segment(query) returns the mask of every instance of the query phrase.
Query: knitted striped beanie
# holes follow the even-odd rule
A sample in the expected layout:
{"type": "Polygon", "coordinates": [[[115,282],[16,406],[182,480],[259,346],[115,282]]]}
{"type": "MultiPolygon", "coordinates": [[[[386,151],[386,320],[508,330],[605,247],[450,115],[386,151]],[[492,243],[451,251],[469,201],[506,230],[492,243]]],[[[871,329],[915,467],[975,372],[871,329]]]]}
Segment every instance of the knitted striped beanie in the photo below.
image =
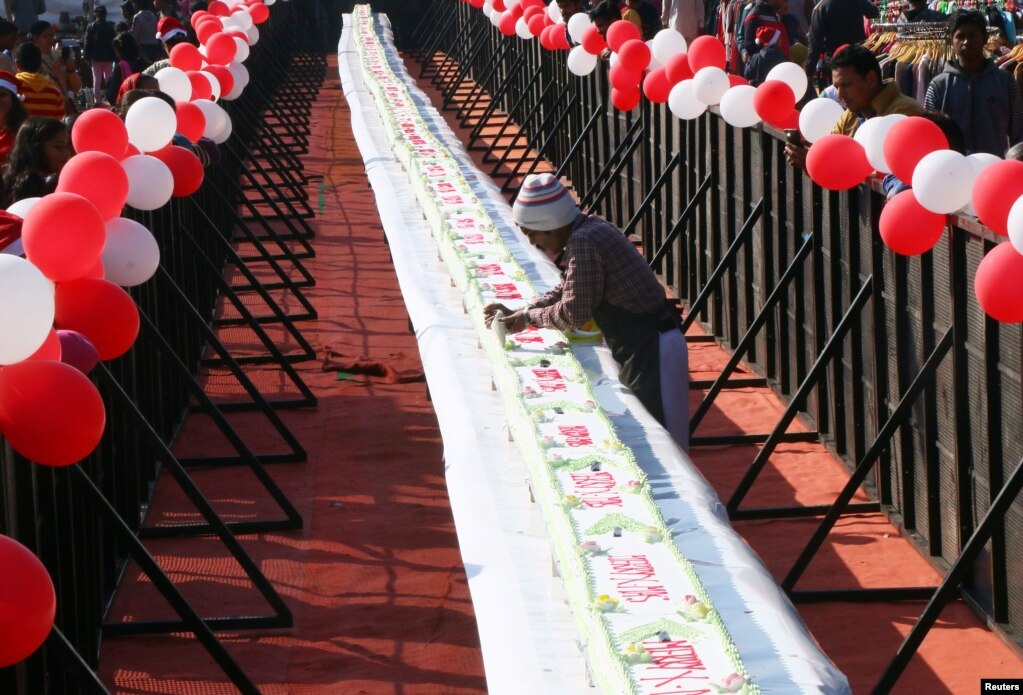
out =
{"type": "Polygon", "coordinates": [[[513,218],[516,224],[523,228],[538,231],[551,231],[571,224],[579,214],[579,208],[567,190],[558,179],[548,173],[527,177],[513,205],[513,218]]]}

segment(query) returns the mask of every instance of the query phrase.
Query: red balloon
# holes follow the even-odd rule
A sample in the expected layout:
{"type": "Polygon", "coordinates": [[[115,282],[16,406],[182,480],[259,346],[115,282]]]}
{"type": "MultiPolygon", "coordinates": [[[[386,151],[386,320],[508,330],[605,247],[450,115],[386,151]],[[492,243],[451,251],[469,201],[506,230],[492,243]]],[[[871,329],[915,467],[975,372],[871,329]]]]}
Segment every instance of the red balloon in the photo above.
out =
{"type": "Polygon", "coordinates": [[[109,360],[121,356],[131,348],[137,336],[139,328],[139,315],[134,300],[121,288],[108,280],[85,278],[57,284],[55,294],[56,311],[55,324],[58,328],[76,331],[84,335],[96,348],[101,360],[109,360]]]}
{"type": "Polygon", "coordinates": [[[208,79],[203,75],[201,71],[188,71],[186,74],[190,81],[192,88],[192,101],[203,99],[210,100],[212,97],[212,87],[208,79]]]}
{"type": "Polygon", "coordinates": [[[535,16],[539,15],[544,14],[544,7],[530,6],[524,9],[522,16],[528,24],[531,19],[535,16]]]}
{"type": "Polygon", "coordinates": [[[693,79],[694,73],[690,65],[687,53],[680,53],[670,57],[664,66],[667,79],[671,87],[687,79],[693,79]]]}
{"type": "Polygon", "coordinates": [[[180,102],[176,102],[177,132],[184,136],[191,142],[196,142],[201,138],[206,126],[206,121],[205,116],[199,107],[190,102],[180,102]]]}
{"type": "Polygon", "coordinates": [[[609,79],[613,87],[622,90],[633,90],[637,88],[641,81],[643,72],[631,70],[620,61],[609,69],[609,79]]]}
{"type": "Polygon", "coordinates": [[[208,65],[201,71],[214,75],[220,83],[221,93],[223,95],[230,93],[234,85],[234,77],[228,68],[218,65],[208,65]]]}
{"type": "Polygon", "coordinates": [[[978,302],[984,311],[992,318],[998,321],[1008,323],[1023,323],[1023,258],[1007,240],[996,246],[981,260],[976,272],[974,286],[978,302]]]}
{"type": "MultiPolygon", "coordinates": [[[[268,20],[270,13],[269,7],[260,2],[251,4],[248,9],[254,24],[259,25],[264,23],[268,20]]],[[[479,6],[482,7],[482,2],[479,6]]]]}
{"type": "Polygon", "coordinates": [[[581,45],[585,51],[593,55],[598,55],[608,48],[607,43],[595,25],[591,25],[584,30],[582,36],[581,45]]]}
{"type": "Polygon", "coordinates": [[[613,88],[611,91],[611,101],[614,107],[622,111],[630,111],[636,108],[640,101],[640,92],[637,86],[630,89],[623,89],[613,88]]]}
{"type": "MultiPolygon", "coordinates": [[[[542,31],[546,28],[545,15],[543,17],[541,9],[537,14],[535,14],[527,20],[527,26],[530,32],[535,36],[539,36],[542,31]]],[[[537,8],[529,8],[533,10],[537,8]]]]}
{"type": "Polygon", "coordinates": [[[189,21],[194,29],[196,28],[198,23],[205,18],[212,17],[212,16],[208,11],[204,10],[197,10],[189,15],[189,21]]]}
{"type": "Polygon", "coordinates": [[[945,230],[947,219],[945,215],[931,212],[922,206],[917,200],[912,190],[906,190],[899,193],[885,204],[880,216],[879,223],[880,236],[887,247],[896,253],[908,256],[919,255],[932,249],[940,239],[945,230]]]}
{"type": "Polygon", "coordinates": [[[799,111],[793,108],[791,112],[779,122],[779,128],[785,130],[793,129],[798,130],[799,126],[799,111]]]}
{"type": "Polygon", "coordinates": [[[197,47],[187,42],[183,42],[176,45],[171,48],[169,54],[169,58],[171,65],[184,71],[199,70],[202,66],[203,59],[197,47]]]}
{"type": "Polygon", "coordinates": [[[786,83],[776,80],[772,80],[763,83],[756,88],[753,101],[755,110],[762,120],[771,125],[781,128],[787,123],[795,106],[795,99],[793,91],[786,83]]]}
{"type": "Polygon", "coordinates": [[[750,84],[748,80],[740,75],[734,74],[729,74],[728,79],[731,87],[750,84]]]}
{"type": "Polygon", "coordinates": [[[226,3],[225,3],[220,0],[213,0],[208,5],[207,10],[210,14],[222,17],[228,16],[231,12],[226,3]]]}
{"type": "Polygon", "coordinates": [[[136,146],[129,142],[124,156],[122,159],[132,156],[141,154],[141,152],[136,146]]]}
{"type": "Polygon", "coordinates": [[[492,4],[494,11],[499,12],[503,12],[508,11],[504,0],[494,0],[492,4]]]}
{"type": "Polygon", "coordinates": [[[52,629],[56,608],[56,598],[52,581],[46,569],[34,554],[18,542],[6,536],[0,535],[0,567],[5,569],[0,574],[0,592],[4,608],[0,613],[0,668],[10,666],[24,660],[42,645],[52,629]]]}
{"type": "Polygon", "coordinates": [[[30,360],[42,360],[61,361],[61,346],[59,338],[56,331],[51,328],[49,334],[40,348],[27,359],[30,360]]]}
{"type": "Polygon", "coordinates": [[[204,176],[202,165],[197,156],[188,149],[172,145],[155,152],[150,152],[149,154],[163,161],[171,171],[174,179],[174,189],[172,195],[176,197],[184,197],[195,193],[202,184],[204,176]]]}
{"type": "Polygon", "coordinates": [[[725,49],[720,40],[712,36],[706,35],[695,38],[688,48],[689,64],[695,73],[705,67],[716,67],[725,70],[725,49]]]}
{"type": "Polygon", "coordinates": [[[76,152],[96,151],[106,153],[119,160],[123,158],[128,144],[128,135],[123,122],[114,112],[97,108],[85,111],[75,120],[71,134],[72,144],[76,152]]]}
{"type": "Polygon", "coordinates": [[[651,59],[651,52],[649,47],[646,43],[639,39],[632,39],[624,43],[618,52],[619,58],[619,63],[636,72],[641,73],[649,66],[651,59]]]}
{"type": "MultiPolygon", "coordinates": [[[[1023,162],[1015,160],[1005,160],[993,164],[984,169],[974,183],[972,197],[974,207],[980,220],[998,235],[1008,236],[1007,221],[1009,212],[1013,204],[1023,193],[1023,162]]],[[[887,139],[886,141],[886,158],[887,156],[887,139]]]]}
{"type": "Polygon", "coordinates": [[[44,197],[26,213],[22,230],[22,239],[27,258],[50,279],[57,282],[74,279],[89,271],[99,259],[106,239],[104,220],[96,206],[82,196],[71,193],[56,192],[44,197]]]}
{"type": "Polygon", "coordinates": [[[480,10],[483,6],[484,2],[483,0],[469,0],[469,4],[475,8],[480,10]]]}
{"type": "Polygon", "coordinates": [[[812,180],[819,185],[830,190],[847,190],[862,183],[872,170],[863,147],[851,137],[838,134],[830,134],[821,138],[810,147],[806,159],[807,170],[812,180]]]}
{"type": "Polygon", "coordinates": [[[89,455],[100,441],[105,425],[105,411],[102,399],[92,382],[82,373],[70,366],[57,361],[27,361],[3,368],[0,372],[0,431],[19,454],[40,464],[52,466],[64,466],[74,464],[89,455]]]}
{"type": "Polygon", "coordinates": [[[516,27],[515,27],[518,17],[512,12],[507,12],[501,19],[499,25],[499,29],[502,34],[506,36],[514,36],[516,33],[516,27]]]}
{"type": "Polygon", "coordinates": [[[205,43],[205,47],[208,63],[215,64],[225,65],[233,60],[236,56],[237,48],[234,38],[222,32],[211,36],[205,43]]]}
{"type": "Polygon", "coordinates": [[[650,101],[654,103],[666,103],[671,89],[666,73],[665,68],[661,67],[649,72],[643,82],[643,92],[650,101]]]}
{"type": "MultiPolygon", "coordinates": [[[[219,33],[223,33],[223,28],[220,22],[213,19],[201,23],[195,27],[195,33],[200,42],[204,44],[208,41],[215,35],[219,33]]],[[[237,50],[237,45],[234,49],[237,50]]]]}
{"type": "Polygon", "coordinates": [[[61,171],[56,188],[56,192],[75,193],[92,202],[104,220],[119,216],[126,202],[129,186],[127,175],[117,159],[103,152],[81,152],[70,159],[61,171]]]}
{"type": "Polygon", "coordinates": [[[606,34],[606,41],[609,48],[614,52],[618,53],[624,44],[631,40],[641,40],[642,36],[640,30],[633,24],[626,20],[617,20],[608,27],[606,34]]]}
{"type": "Polygon", "coordinates": [[[103,265],[102,258],[97,260],[96,264],[82,275],[79,277],[86,278],[90,278],[103,279],[105,276],[105,270],[103,265]]]}
{"type": "Polygon", "coordinates": [[[559,23],[552,26],[550,35],[551,39],[551,44],[554,50],[562,50],[567,51],[571,48],[568,37],[567,30],[567,25],[563,23],[559,23]]]}
{"type": "Polygon", "coordinates": [[[893,174],[903,181],[910,182],[917,163],[926,155],[935,151],[949,148],[948,140],[938,125],[932,121],[921,117],[909,117],[898,122],[890,129],[883,143],[883,150],[885,159],[893,174]]]}
{"type": "Polygon", "coordinates": [[[554,27],[546,27],[540,32],[539,37],[540,43],[543,48],[549,51],[555,50],[551,44],[550,39],[550,34],[554,27]]]}

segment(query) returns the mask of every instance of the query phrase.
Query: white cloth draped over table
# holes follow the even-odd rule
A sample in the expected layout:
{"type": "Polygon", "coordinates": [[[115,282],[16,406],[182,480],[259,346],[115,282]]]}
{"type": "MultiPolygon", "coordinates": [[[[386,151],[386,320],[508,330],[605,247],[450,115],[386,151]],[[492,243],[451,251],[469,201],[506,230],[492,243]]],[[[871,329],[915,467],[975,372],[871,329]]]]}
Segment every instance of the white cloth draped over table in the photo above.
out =
{"type": "MultiPolygon", "coordinates": [[[[525,465],[515,445],[509,442],[501,398],[491,389],[490,362],[478,347],[475,328],[463,311],[460,294],[454,289],[405,172],[392,155],[373,98],[365,88],[347,14],[339,49],[340,82],[351,111],[351,123],[374,192],[402,293],[412,320],[443,439],[447,486],[477,621],[489,692],[522,695],[590,693],[575,625],[562,596],[561,580],[551,577],[551,560],[540,512],[529,501],[525,465]]],[[[663,429],[617,381],[617,368],[606,347],[576,344],[572,350],[590,377],[596,397],[614,424],[621,441],[633,449],[680,550],[692,562],[738,648],[748,672],[764,693],[849,693],[847,680],[820,650],[792,606],[757,557],[731,527],[716,493],[663,429]]],[[[539,292],[559,282],[558,270],[520,237],[512,222],[510,208],[490,179],[476,169],[461,143],[411,79],[396,56],[386,18],[377,21],[393,67],[404,80],[434,134],[451,149],[463,173],[502,232],[502,238],[539,292]]]]}

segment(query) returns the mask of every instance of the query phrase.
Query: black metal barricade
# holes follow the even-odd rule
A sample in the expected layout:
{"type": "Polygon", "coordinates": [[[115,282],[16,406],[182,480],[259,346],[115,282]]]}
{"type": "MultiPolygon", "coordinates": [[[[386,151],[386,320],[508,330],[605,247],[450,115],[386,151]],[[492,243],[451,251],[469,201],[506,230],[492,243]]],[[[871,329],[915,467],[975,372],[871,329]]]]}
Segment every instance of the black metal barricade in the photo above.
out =
{"type": "Polygon", "coordinates": [[[714,112],[686,122],[645,101],[635,112],[621,113],[609,106],[606,64],[582,79],[567,72],[564,52],[543,51],[538,42],[503,37],[480,11],[456,0],[434,1],[416,35],[422,77],[434,81],[470,132],[468,146],[497,151],[485,129],[522,130],[492,172],[513,195],[521,177],[543,156],[573,185],[584,207],[638,236],[650,262],[686,308],[685,326],[698,320],[708,335],[689,335],[690,341],[717,340],[735,353],[717,379],[691,384],[706,393],[691,419],[692,445],[761,444],[726,506],[733,519],[817,517],[819,528],[782,583],[795,601],[931,599],[926,611],[877,683],[879,693],[891,688],[946,601],[960,595],[1011,642],[1023,633],[1023,500],[1016,498],[1023,481],[1022,328],[988,320],[973,296],[972,280],[981,257],[999,240],[972,218],[958,218],[933,252],[912,259],[895,255],[881,244],[876,224],[885,198],[869,184],[841,194],[822,190],[785,162],[783,134],[768,128],[734,129],[714,112]],[[916,541],[939,568],[950,567],[942,587],[839,588],[827,591],[803,591],[796,584],[842,513],[882,511],[916,541]],[[821,440],[850,464],[854,476],[832,505],[751,510],[742,504],[778,443],[821,440]],[[770,433],[701,435],[699,426],[723,389],[769,383],[787,401],[787,409],[770,433]],[[876,502],[850,503],[859,486],[866,485],[876,502]],[[741,360],[761,374],[733,376],[741,360]],[[798,416],[811,432],[788,431],[798,416]]]}
{"type": "Polygon", "coordinates": [[[58,610],[55,630],[42,648],[21,664],[0,670],[0,692],[21,695],[108,692],[95,674],[102,636],[191,631],[241,693],[259,692],[217,638],[215,631],[290,627],[291,612],[234,534],[301,528],[302,519],[263,464],[304,461],[305,451],[277,414],[276,408],[315,405],[316,399],[291,364],[316,356],[294,324],[316,314],[301,291],[314,283],[301,261],[312,256],[308,181],[297,162],[308,144],[309,111],[327,70],[318,39],[306,29],[303,2],[275,5],[246,64],[252,80],[240,98],[226,106],[234,124],[232,138],[221,146],[221,161],[207,168],[202,189],[153,213],[131,214],[153,232],[161,247],[161,266],[153,280],[131,291],[140,309],[141,329],[136,345],[124,357],[99,365],[93,374],[107,409],[106,431],[96,452],[76,466],[56,470],[30,463],[5,446],[0,453],[0,533],[12,536],[34,551],[48,568],[56,586],[58,610]],[[196,535],[215,536],[238,562],[267,606],[263,616],[199,616],[145,548],[145,538],[196,535]],[[187,472],[189,465],[246,465],[281,511],[279,518],[229,522],[222,519],[187,472]],[[172,609],[177,619],[114,623],[106,615],[129,558],[146,574],[172,609]],[[169,448],[189,410],[200,410],[213,421],[237,455],[185,460],[175,457],[169,448]],[[155,480],[162,470],[175,480],[196,510],[196,523],[152,525],[146,518],[155,480]],[[260,411],[285,445],[283,452],[255,452],[224,415],[231,410],[260,411]],[[249,381],[242,364],[274,364],[290,381],[299,397],[273,402],[249,381]],[[236,379],[249,399],[239,403],[218,401],[205,393],[198,376],[203,367],[225,370],[236,379]],[[264,354],[233,355],[214,331],[219,325],[247,326],[265,349],[264,354]],[[279,323],[300,348],[298,353],[284,355],[262,327],[279,323]],[[216,307],[221,297],[235,314],[217,320],[216,307]],[[242,295],[258,295],[267,311],[261,315],[242,295]],[[245,281],[232,285],[224,275],[231,268],[245,281]],[[298,301],[281,302],[275,298],[283,290],[298,301]],[[275,280],[256,281],[257,268],[264,279],[269,268],[275,280]],[[299,313],[289,313],[281,305],[297,306],[299,313]]]}

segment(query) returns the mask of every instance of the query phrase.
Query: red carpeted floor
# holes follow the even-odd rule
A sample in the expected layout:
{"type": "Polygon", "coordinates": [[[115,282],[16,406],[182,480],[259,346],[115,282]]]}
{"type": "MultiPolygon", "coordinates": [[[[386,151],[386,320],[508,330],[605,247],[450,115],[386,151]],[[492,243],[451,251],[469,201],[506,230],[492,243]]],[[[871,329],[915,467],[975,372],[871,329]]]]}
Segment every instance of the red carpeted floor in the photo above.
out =
{"type": "MultiPolygon", "coordinates": [[[[483,692],[486,688],[474,619],[445,491],[439,434],[423,383],[392,384],[360,375],[342,381],[318,361],[298,364],[299,372],[320,399],[316,410],[283,410],[279,413],[308,451],[308,463],[268,465],[268,469],[305,518],[304,530],[243,537],[242,542],[294,612],[295,628],[223,634],[228,650],[265,693],[305,695],[335,693],[399,694],[483,692]]],[[[367,356],[404,370],[416,370],[418,358],[359,154],[354,145],[333,59],[313,113],[311,154],[303,158],[307,175],[322,175],[322,209],[315,221],[317,258],[306,262],[318,284],[307,292],[320,318],[299,324],[320,355],[367,356]]],[[[867,515],[844,518],[800,585],[808,588],[929,584],[938,575],[883,517],[867,515]]],[[[897,693],[975,693],[981,676],[1023,676],[1023,663],[963,605],[950,606],[897,688],[897,693]]],[[[105,639],[100,671],[113,692],[217,695],[235,690],[190,634],[105,639]]],[[[800,605],[802,615],[825,651],[849,677],[855,692],[867,692],[922,608],[922,604],[830,604],[800,605]]],[[[267,607],[218,540],[180,539],[146,542],[191,602],[206,616],[266,614],[267,607]]],[[[748,506],[829,502],[845,479],[844,467],[819,445],[785,445],[773,458],[748,499],[748,506]]],[[[278,518],[281,514],[248,470],[238,467],[192,471],[196,481],[226,519],[278,518]]],[[[700,433],[768,430],[783,404],[766,389],[746,389],[723,394],[700,433]]],[[[737,523],[737,528],[780,577],[813,527],[809,520],[737,523]]],[[[142,620],[172,615],[149,581],[131,565],[110,619],[142,620]]],[[[695,450],[692,459],[725,498],[756,453],[752,446],[695,450]]],[[[208,418],[198,414],[189,418],[175,450],[182,456],[230,452],[208,418]]],[[[166,475],[158,482],[149,523],[196,520],[197,515],[166,475]]],[[[284,444],[259,414],[231,414],[229,418],[251,448],[261,453],[281,450],[284,444]]],[[[692,378],[711,378],[727,355],[711,343],[691,346],[692,378]]],[[[267,396],[294,395],[295,388],[277,369],[253,367],[247,371],[267,396]]],[[[224,371],[206,373],[207,390],[223,401],[238,397],[240,387],[224,371]]],[[[239,354],[254,350],[252,336],[242,329],[225,329],[220,334],[239,354]]],[[[295,347],[281,329],[268,328],[284,349],[295,347]]],[[[314,180],[312,201],[321,190],[314,180]]],[[[298,311],[292,298],[284,306],[298,311]]]]}

